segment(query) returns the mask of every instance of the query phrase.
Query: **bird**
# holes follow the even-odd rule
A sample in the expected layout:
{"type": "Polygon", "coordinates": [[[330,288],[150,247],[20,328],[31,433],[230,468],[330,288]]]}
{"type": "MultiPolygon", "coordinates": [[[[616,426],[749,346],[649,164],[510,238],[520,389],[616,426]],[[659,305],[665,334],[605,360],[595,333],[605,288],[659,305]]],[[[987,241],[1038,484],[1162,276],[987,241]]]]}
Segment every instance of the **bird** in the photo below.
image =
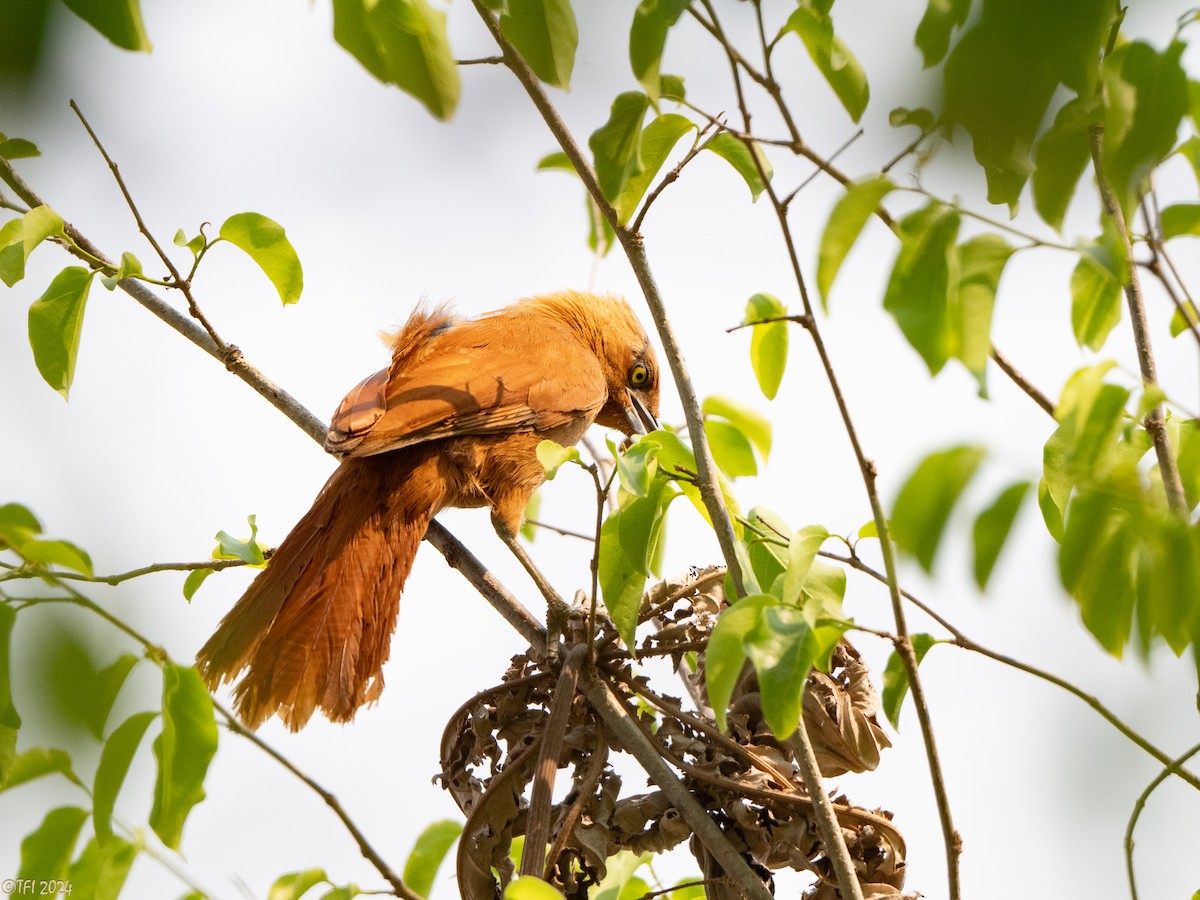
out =
{"type": "Polygon", "coordinates": [[[211,691],[242,676],[233,689],[236,714],[253,730],[274,714],[292,731],[299,731],[318,709],[333,722],[349,722],[360,707],[378,700],[404,585],[431,518],[446,507],[490,507],[495,528],[513,549],[528,501],[546,477],[536,451],[543,439],[574,446],[593,423],[631,435],[656,430],[660,384],[656,356],[634,312],[621,297],[562,290],[528,298],[471,319],[458,319],[446,304],[429,310],[420,305],[390,338],[391,364],[364,379],[341,400],[329,427],[324,448],[341,460],[311,505],[197,655],[197,668],[211,691]]]}

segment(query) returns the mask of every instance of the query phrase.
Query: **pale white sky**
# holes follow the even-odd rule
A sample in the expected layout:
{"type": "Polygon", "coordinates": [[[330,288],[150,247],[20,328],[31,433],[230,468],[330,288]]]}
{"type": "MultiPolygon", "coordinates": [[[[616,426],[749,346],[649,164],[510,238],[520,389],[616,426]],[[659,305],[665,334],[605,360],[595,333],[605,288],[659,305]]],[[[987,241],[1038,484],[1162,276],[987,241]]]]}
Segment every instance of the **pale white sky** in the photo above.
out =
{"type": "MultiPolygon", "coordinates": [[[[465,69],[462,104],[453,123],[435,123],[413,99],[379,85],[331,40],[329,5],[217,0],[197,7],[147,0],[144,11],[154,53],[126,55],[68,16],[44,62],[51,69],[27,97],[0,96],[0,131],[37,141],[44,158],[19,163],[28,182],[113,257],[129,248],[156,271],[111,178],[66,104],[74,97],[104,140],[159,239],[249,209],[281,221],[305,264],[305,293],[298,306],[281,311],[271,285],[233,248],[214,249],[195,286],[201,303],[223,337],[324,419],[349,387],[387,360],[374,334],[403,320],[422,296],[476,313],[542,290],[588,286],[623,293],[644,311],[634,278],[617,250],[596,269],[585,245],[582,189],[563,174],[533,171],[554,144],[513,79],[493,66],[465,69]]],[[[246,515],[257,514],[263,541],[276,544],[305,509],[334,463],[258,396],[123,295],[93,288],[70,404],[40,382],[24,336],[26,308],[67,258],[49,246],[34,255],[26,282],[0,296],[0,365],[7,426],[0,448],[0,500],[30,505],[53,535],[78,541],[104,573],[208,555],[216,530],[244,534],[246,515]]],[[[957,825],[964,837],[963,882],[968,897],[1125,897],[1121,840],[1131,805],[1158,767],[1073,697],[987,660],[942,646],[923,665],[957,825]]],[[[747,361],[748,334],[726,335],[752,293],[766,290],[799,307],[772,214],[722,161],[705,156],[692,163],[645,220],[647,248],[700,394],[735,395],[773,418],[777,439],[767,473],[737,485],[743,505],[766,504],[796,526],[814,523],[851,534],[871,515],[815,355],[798,329],[782,391],[772,404],[760,396],[747,361]]],[[[499,678],[520,639],[426,546],[406,589],[382,701],[345,728],[316,720],[297,736],[269,723],[260,734],[334,793],[396,869],[426,823],[458,812],[432,780],[441,728],[463,699],[499,678]]],[[[953,364],[934,382],[879,305],[895,243],[875,222],[843,270],[823,332],[887,499],[921,455],[952,442],[982,440],[993,455],[970,500],[976,510],[1008,480],[1036,476],[1052,422],[993,370],[991,401],[977,399],[971,378],[953,364]]],[[[1149,665],[1111,660],[1079,629],[1077,611],[1057,586],[1052,546],[1031,503],[985,598],[970,584],[966,541],[948,541],[934,582],[907,566],[903,582],[979,641],[1076,681],[1169,752],[1197,740],[1194,669],[1160,651],[1149,665]]],[[[203,801],[186,824],[183,867],[214,897],[263,896],[277,874],[322,865],[335,880],[375,888],[381,881],[320,801],[259,751],[223,732],[203,801]]],[[[1069,326],[1069,255],[1038,250],[1017,256],[1001,284],[995,342],[1052,397],[1070,372],[1094,358],[1076,349],[1069,326]]],[[[864,137],[838,161],[853,176],[876,169],[912,136],[887,128],[887,111],[920,98],[911,36],[924,5],[843,0],[834,10],[839,32],[866,66],[873,93],[864,137]]],[[[943,854],[918,731],[910,709],[878,773],[836,780],[857,804],[891,809],[909,845],[909,889],[944,897],[943,854]]],[[[249,581],[249,572],[215,575],[188,606],[177,573],[91,593],[187,662],[249,581]]],[[[613,94],[637,87],[627,68],[625,35],[635,3],[580,4],[581,40],[571,94],[552,93],[580,142],[604,120],[613,94]]],[[[1171,783],[1154,795],[1139,826],[1137,859],[1143,896],[1183,898],[1199,887],[1185,857],[1198,800],[1171,783]]],[[[780,69],[807,141],[829,153],[855,129],[797,46],[780,69]]],[[[663,70],[685,74],[690,97],[714,112],[733,109],[723,57],[689,24],[673,36],[663,70]]],[[[53,803],[83,802],[70,787],[48,783],[0,797],[0,877],[18,871],[18,844],[53,803]]],[[[1167,388],[1188,410],[1200,409],[1194,345],[1168,339],[1164,298],[1150,292],[1156,351],[1167,388]]],[[[441,520],[536,609],[536,595],[478,511],[450,511],[441,520]]],[[[797,199],[791,220],[811,277],[818,234],[839,191],[819,177],[797,199]]],[[[681,503],[670,524],[667,574],[716,560],[716,545],[681,503]]],[[[531,551],[565,593],[587,583],[587,547],[544,533],[531,551]]],[[[544,491],[544,518],[586,529],[589,483],[567,471],[544,491]]],[[[31,612],[17,624],[17,671],[36,673],[61,623],[31,612]]],[[[154,773],[147,740],[117,806],[125,822],[146,821],[154,773]]],[[[866,625],[891,627],[885,592],[852,574],[845,608],[866,625]]],[[[984,209],[976,176],[948,155],[933,170],[930,187],[984,209]]],[[[495,52],[466,2],[450,8],[451,40],[460,58],[495,52]]],[[[145,858],[137,863],[125,896],[155,898],[185,893],[174,877],[145,858]]],[[[1162,46],[1183,3],[1131,10],[1128,29],[1162,46]]],[[[140,668],[114,715],[153,706],[157,676],[140,668]]],[[[13,688],[26,721],[23,748],[38,734],[36,675],[13,688]]],[[[773,152],[778,181],[790,190],[810,169],[773,152]]],[[[1119,328],[1104,353],[1136,372],[1129,335],[1119,328]]],[[[1191,175],[1174,163],[1163,182],[1182,199],[1195,199],[1191,175]]],[[[1096,210],[1079,203],[1068,222],[1069,238],[1090,233],[1096,210]]],[[[863,636],[855,642],[880,672],[889,647],[863,636]]],[[[130,648],[89,621],[85,627],[108,654],[130,648]]],[[[663,420],[682,420],[673,391],[664,391],[663,420]]],[[[96,752],[79,750],[77,769],[90,776],[96,752]]],[[[755,122],[767,135],[781,131],[765,113],[755,122]]],[[[1196,276],[1186,243],[1178,256],[1196,276]]],[[[731,28],[745,5],[728,9],[731,28]]],[[[788,4],[766,4],[781,19],[788,4]]]]}

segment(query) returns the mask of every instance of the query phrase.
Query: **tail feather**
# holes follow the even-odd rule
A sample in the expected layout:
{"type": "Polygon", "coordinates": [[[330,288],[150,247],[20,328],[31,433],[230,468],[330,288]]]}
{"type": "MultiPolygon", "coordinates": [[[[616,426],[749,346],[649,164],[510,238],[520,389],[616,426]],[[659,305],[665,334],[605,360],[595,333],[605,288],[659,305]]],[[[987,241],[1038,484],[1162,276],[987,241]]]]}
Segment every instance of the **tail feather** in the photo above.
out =
{"type": "Polygon", "coordinates": [[[265,571],[259,575],[197,656],[197,666],[211,688],[247,672],[234,689],[236,710],[249,727],[256,727],[274,713],[296,731],[320,708],[332,721],[349,721],[359,707],[378,698],[383,682],[381,669],[388,657],[402,590],[430,518],[440,510],[445,492],[434,453],[415,447],[378,456],[344,461],[330,478],[309,511],[277,549],[265,571]]]}

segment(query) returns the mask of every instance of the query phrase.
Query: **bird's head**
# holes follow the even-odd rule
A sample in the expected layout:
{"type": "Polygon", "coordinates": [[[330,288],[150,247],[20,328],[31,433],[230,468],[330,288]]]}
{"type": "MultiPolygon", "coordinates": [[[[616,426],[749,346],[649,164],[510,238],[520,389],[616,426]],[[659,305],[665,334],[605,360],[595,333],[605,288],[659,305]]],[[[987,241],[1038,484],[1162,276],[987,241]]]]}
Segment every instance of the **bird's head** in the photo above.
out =
{"type": "Polygon", "coordinates": [[[648,433],[657,429],[660,385],[660,373],[656,356],[638,319],[626,301],[618,297],[575,292],[561,292],[538,300],[554,306],[562,319],[576,329],[599,361],[607,386],[608,398],[595,419],[595,423],[630,435],[648,433]]]}

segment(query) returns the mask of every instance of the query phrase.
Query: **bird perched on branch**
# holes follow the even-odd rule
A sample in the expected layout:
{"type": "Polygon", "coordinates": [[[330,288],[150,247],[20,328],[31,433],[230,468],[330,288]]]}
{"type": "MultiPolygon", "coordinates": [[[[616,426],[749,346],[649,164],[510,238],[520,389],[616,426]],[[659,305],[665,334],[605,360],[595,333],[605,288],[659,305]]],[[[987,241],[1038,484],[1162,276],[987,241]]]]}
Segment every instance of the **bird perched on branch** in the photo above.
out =
{"type": "Polygon", "coordinates": [[[659,398],[658,364],[642,328],[624,299],[564,291],[528,299],[471,320],[456,320],[443,306],[430,312],[418,309],[391,339],[392,364],[364,380],[346,396],[335,413],[324,447],[343,460],[306,513],[198,654],[197,666],[211,689],[246,672],[234,689],[237,712],[253,728],[275,713],[294,731],[303,726],[317,708],[336,723],[350,720],[360,706],[378,699],[404,584],[430,519],[445,507],[490,507],[497,530],[514,544],[527,502],[546,477],[535,451],[542,439],[573,446],[593,423],[631,434],[654,430],[659,398]]]}

